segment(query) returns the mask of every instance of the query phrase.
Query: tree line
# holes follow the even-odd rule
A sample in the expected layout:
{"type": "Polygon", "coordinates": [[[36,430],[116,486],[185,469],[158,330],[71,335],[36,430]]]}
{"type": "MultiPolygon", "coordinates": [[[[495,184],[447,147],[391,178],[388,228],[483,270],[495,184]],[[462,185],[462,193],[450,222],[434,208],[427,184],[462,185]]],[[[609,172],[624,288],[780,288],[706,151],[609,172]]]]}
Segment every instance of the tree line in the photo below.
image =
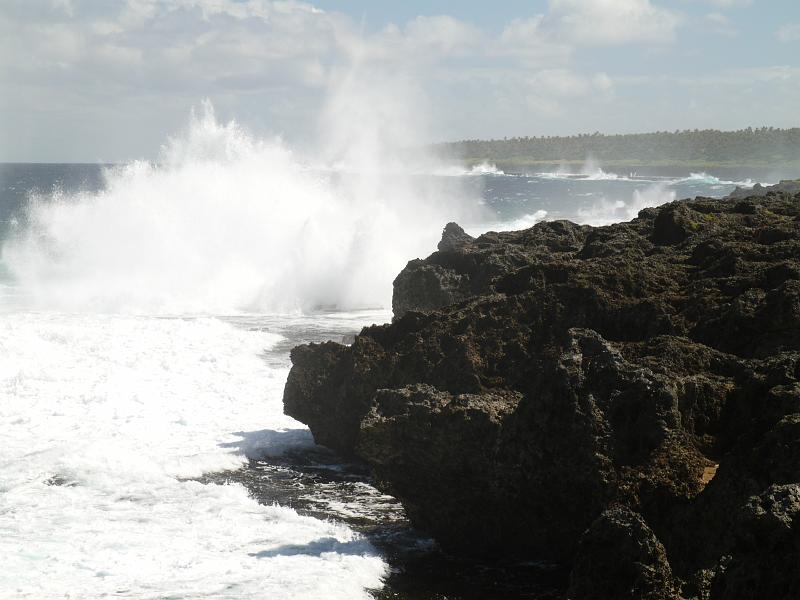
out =
{"type": "Polygon", "coordinates": [[[800,128],[783,129],[770,127],[748,128],[735,131],[699,130],[658,131],[651,133],[606,135],[598,132],[568,136],[517,137],[487,140],[472,139],[435,145],[438,152],[473,162],[488,160],[504,162],[582,161],[590,156],[602,162],[618,162],[629,161],[633,163],[654,162],[761,163],[788,163],[800,160],[800,128]]]}

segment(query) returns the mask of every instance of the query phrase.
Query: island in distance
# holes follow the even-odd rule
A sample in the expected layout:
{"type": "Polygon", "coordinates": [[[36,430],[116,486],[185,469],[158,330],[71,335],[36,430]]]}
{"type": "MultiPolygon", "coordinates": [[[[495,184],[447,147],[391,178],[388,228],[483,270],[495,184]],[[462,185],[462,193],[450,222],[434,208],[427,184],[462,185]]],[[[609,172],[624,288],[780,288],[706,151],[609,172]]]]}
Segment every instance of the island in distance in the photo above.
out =
{"type": "Polygon", "coordinates": [[[402,501],[412,522],[452,554],[551,560],[571,568],[568,599],[639,599],[788,600],[800,597],[800,195],[787,181],[779,186],[721,200],[698,198],[645,209],[633,221],[595,228],[563,221],[545,222],[521,231],[470,236],[454,223],[447,225],[437,251],[424,260],[412,260],[394,281],[393,323],[364,328],[350,346],[331,342],[296,346],[284,395],[285,412],[308,425],[318,443],[368,462],[379,486],[402,501]]]}

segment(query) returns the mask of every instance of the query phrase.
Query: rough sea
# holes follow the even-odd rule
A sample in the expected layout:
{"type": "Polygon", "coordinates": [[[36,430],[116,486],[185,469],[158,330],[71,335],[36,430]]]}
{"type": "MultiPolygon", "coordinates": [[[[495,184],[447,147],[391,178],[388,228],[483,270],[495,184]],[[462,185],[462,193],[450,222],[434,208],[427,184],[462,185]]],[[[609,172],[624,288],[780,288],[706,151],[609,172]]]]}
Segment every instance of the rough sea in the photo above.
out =
{"type": "Polygon", "coordinates": [[[457,221],[471,233],[528,227],[545,218],[600,224],[633,218],[639,210],[677,198],[727,195],[740,182],[703,173],[655,176],[608,172],[589,164],[579,173],[504,174],[487,164],[465,172],[452,167],[412,173],[327,170],[299,163],[287,149],[212,123],[202,124],[184,140],[173,141],[157,165],[142,162],[123,165],[0,165],[0,551],[0,598],[272,599],[445,598],[557,598],[564,574],[550,564],[473,565],[442,556],[425,535],[410,528],[398,503],[371,486],[368,471],[315,446],[305,426],[282,414],[282,390],[290,366],[289,351],[295,344],[331,339],[346,342],[365,325],[390,320],[391,281],[407,260],[433,252],[445,222],[457,221]]]}

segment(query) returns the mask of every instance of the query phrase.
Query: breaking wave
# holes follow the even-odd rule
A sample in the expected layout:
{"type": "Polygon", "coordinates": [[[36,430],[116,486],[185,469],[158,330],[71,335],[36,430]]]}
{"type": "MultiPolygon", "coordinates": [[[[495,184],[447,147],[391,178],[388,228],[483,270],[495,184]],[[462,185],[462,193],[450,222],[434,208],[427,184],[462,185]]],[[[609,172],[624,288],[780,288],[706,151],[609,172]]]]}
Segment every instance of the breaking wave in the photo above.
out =
{"type": "Polygon", "coordinates": [[[661,205],[676,200],[676,192],[663,184],[654,184],[642,190],[634,190],[630,199],[626,200],[604,198],[594,203],[588,207],[579,209],[577,221],[583,224],[598,226],[630,220],[636,217],[642,209],[661,205]]]}
{"type": "Polygon", "coordinates": [[[280,140],[257,140],[235,123],[218,123],[209,105],[201,115],[192,117],[187,131],[165,144],[159,164],[137,162],[105,171],[106,187],[101,193],[55,194],[31,199],[26,224],[14,230],[3,248],[2,259],[21,292],[33,306],[85,311],[151,313],[227,313],[243,311],[289,311],[333,307],[341,309],[390,306],[391,280],[410,257],[424,255],[436,244],[443,224],[451,220],[468,221],[478,202],[465,202],[457,181],[445,188],[428,178],[382,174],[372,169],[347,173],[314,170],[297,158],[280,140]]]}
{"type": "Polygon", "coordinates": [[[688,177],[676,180],[675,183],[694,183],[706,185],[734,185],[742,187],[753,187],[756,183],[751,179],[747,179],[739,181],[735,181],[723,180],[717,177],[704,172],[697,173],[693,172],[688,177]]]}
{"type": "Polygon", "coordinates": [[[489,231],[515,231],[527,229],[540,222],[546,220],[548,213],[544,210],[538,210],[533,213],[526,214],[514,219],[506,221],[498,221],[486,223],[475,227],[469,227],[465,230],[471,235],[478,236],[489,231]]]}
{"type": "Polygon", "coordinates": [[[473,166],[463,174],[470,175],[505,175],[504,171],[498,168],[496,164],[485,161],[473,166]]]}

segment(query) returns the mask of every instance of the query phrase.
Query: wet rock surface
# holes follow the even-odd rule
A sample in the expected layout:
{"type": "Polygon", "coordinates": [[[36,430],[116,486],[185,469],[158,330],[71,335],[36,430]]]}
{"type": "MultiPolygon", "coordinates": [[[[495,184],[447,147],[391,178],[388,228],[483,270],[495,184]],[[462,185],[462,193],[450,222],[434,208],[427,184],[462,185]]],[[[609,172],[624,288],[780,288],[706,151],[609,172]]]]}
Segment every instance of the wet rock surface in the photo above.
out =
{"type": "Polygon", "coordinates": [[[556,220],[517,232],[489,233],[473,239],[451,223],[438,250],[425,260],[412,260],[395,281],[394,322],[365,328],[350,346],[327,343],[296,347],[284,397],[286,412],[308,424],[317,442],[370,463],[378,486],[401,500],[414,525],[432,534],[447,551],[461,555],[553,560],[572,567],[570,598],[800,598],[798,496],[800,480],[800,196],[774,191],[765,196],[720,200],[699,198],[644,210],[631,222],[596,228],[556,220]]]}
{"type": "MultiPolygon", "coordinates": [[[[502,559],[478,562],[443,552],[429,536],[411,526],[404,509],[396,499],[377,490],[368,466],[359,461],[345,461],[327,449],[319,447],[289,449],[284,453],[253,458],[243,469],[204,475],[199,481],[220,484],[238,483],[245,486],[253,497],[263,504],[291,507],[300,514],[342,523],[368,539],[388,564],[389,570],[383,587],[370,593],[377,600],[562,600],[569,573],[554,563],[502,559]]],[[[338,550],[335,540],[322,538],[311,545],[283,548],[284,553],[319,553],[338,550]]]]}

